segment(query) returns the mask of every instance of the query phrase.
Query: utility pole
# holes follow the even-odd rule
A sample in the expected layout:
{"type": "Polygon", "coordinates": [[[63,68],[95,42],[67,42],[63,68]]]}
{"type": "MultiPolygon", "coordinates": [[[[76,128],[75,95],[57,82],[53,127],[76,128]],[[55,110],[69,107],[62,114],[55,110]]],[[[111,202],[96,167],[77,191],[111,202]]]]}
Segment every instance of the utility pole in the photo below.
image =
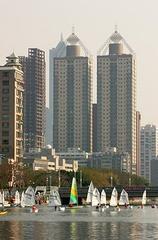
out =
{"type": "Polygon", "coordinates": [[[59,167],[58,174],[58,185],[59,189],[61,185],[61,178],[60,173],[60,169],[59,167]]]}
{"type": "Polygon", "coordinates": [[[110,177],[111,183],[111,188],[113,185],[113,176],[110,177]]]}
{"type": "Polygon", "coordinates": [[[50,184],[50,188],[51,190],[52,181],[51,183],[52,178],[51,174],[49,177],[50,184]]]}
{"type": "Polygon", "coordinates": [[[80,188],[82,188],[82,170],[80,170],[80,188]]]}
{"type": "Polygon", "coordinates": [[[129,186],[131,186],[131,177],[129,177],[129,186]]]}

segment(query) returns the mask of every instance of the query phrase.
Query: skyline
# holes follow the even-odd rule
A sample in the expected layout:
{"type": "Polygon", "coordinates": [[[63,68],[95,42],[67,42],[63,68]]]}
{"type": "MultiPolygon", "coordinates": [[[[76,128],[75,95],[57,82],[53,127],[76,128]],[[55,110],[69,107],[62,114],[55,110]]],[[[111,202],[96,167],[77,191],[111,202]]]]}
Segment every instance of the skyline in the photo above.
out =
{"type": "MultiPolygon", "coordinates": [[[[21,0],[16,0],[10,3],[10,0],[0,0],[0,5],[1,9],[7,9],[7,11],[2,11],[0,18],[1,22],[1,35],[0,58],[0,65],[5,64],[5,58],[10,55],[13,49],[18,56],[27,55],[28,48],[33,47],[40,48],[46,52],[47,70],[47,87],[48,85],[48,57],[49,49],[56,46],[60,39],[60,34],[62,31],[65,39],[69,36],[73,25],[75,26],[75,32],[90,51],[95,59],[95,63],[98,49],[103,45],[106,40],[112,33],[116,24],[118,25],[118,30],[130,45],[136,54],[137,62],[137,108],[140,112],[142,117],[141,121],[142,125],[149,123],[158,125],[158,112],[156,112],[157,90],[158,85],[156,79],[158,75],[157,61],[158,57],[158,46],[156,43],[158,40],[157,21],[158,22],[157,10],[158,4],[156,0],[152,0],[152,4],[147,1],[140,0],[139,3],[135,0],[131,2],[128,0],[123,0],[116,3],[105,0],[96,1],[84,0],[77,1],[71,0],[63,2],[62,0],[56,1],[47,0],[45,3],[41,0],[28,1],[21,4],[21,0]],[[146,17],[150,14],[150,18],[146,17]]],[[[96,76],[96,67],[94,70],[96,76]]],[[[48,95],[48,87],[47,94],[48,95]]],[[[48,96],[47,97],[48,104],[48,96]]]]}

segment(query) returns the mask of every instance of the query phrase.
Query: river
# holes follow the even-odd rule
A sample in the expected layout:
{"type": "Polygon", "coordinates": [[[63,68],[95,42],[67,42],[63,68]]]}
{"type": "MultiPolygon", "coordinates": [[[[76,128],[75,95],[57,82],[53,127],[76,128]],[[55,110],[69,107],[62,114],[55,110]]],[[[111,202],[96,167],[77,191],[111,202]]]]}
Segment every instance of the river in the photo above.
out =
{"type": "Polygon", "coordinates": [[[104,239],[109,240],[131,240],[158,239],[158,209],[156,208],[146,207],[142,209],[135,207],[132,209],[121,209],[120,212],[108,209],[104,212],[100,212],[94,209],[89,208],[75,209],[66,209],[65,212],[59,211],[54,211],[54,209],[47,207],[40,207],[39,212],[37,213],[31,213],[29,208],[21,209],[23,208],[15,208],[9,209],[7,215],[0,216],[0,240],[21,240],[25,239],[32,240],[93,240],[100,240],[104,239]]]}

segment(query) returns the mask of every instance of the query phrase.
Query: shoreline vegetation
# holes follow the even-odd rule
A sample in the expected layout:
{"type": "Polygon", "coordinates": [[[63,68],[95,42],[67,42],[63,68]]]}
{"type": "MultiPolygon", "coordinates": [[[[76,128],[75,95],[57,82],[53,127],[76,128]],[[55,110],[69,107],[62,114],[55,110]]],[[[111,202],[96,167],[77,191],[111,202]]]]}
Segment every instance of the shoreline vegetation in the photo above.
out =
{"type": "MultiPolygon", "coordinates": [[[[90,182],[92,181],[96,187],[101,187],[99,188],[105,187],[116,186],[143,186],[147,188],[148,184],[147,180],[142,177],[125,173],[122,173],[118,171],[109,169],[82,168],[81,168],[76,173],[72,172],[60,171],[60,187],[67,187],[71,186],[71,182],[74,175],[76,176],[77,183],[79,187],[81,180],[81,174],[82,176],[82,187],[89,186],[90,182]]],[[[14,180],[15,178],[14,186],[20,188],[25,188],[30,185],[35,186],[45,186],[43,185],[50,186],[52,183],[55,187],[59,185],[59,171],[33,171],[33,169],[26,167],[22,167],[15,172],[14,180]]],[[[9,164],[3,162],[0,166],[0,189],[8,188],[12,177],[12,170],[9,164]]]]}

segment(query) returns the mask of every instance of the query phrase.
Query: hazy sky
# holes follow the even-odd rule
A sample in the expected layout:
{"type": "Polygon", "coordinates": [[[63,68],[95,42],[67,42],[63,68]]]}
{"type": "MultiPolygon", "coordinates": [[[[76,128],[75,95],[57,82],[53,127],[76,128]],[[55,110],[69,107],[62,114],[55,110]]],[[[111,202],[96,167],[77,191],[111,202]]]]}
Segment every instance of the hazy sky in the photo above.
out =
{"type": "Polygon", "coordinates": [[[95,57],[97,51],[111,34],[114,30],[114,27],[117,23],[119,31],[136,53],[137,59],[137,109],[142,113],[142,124],[150,123],[158,125],[158,110],[157,106],[158,100],[158,0],[71,0],[0,0],[0,64],[5,64],[5,57],[9,55],[14,50],[17,55],[26,55],[28,47],[35,47],[40,48],[46,51],[47,59],[48,64],[48,49],[55,47],[59,40],[61,31],[66,39],[71,32],[72,26],[75,25],[75,32],[90,51],[95,57]]]}

